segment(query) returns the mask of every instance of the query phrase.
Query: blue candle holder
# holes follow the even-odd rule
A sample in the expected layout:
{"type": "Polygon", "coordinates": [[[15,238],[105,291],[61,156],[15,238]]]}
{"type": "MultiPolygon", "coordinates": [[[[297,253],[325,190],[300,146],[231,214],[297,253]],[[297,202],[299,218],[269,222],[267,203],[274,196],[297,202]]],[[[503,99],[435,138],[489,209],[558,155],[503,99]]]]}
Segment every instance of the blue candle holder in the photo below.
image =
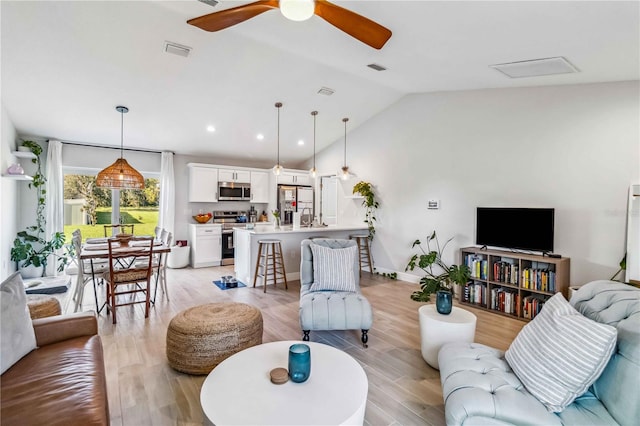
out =
{"type": "Polygon", "coordinates": [[[448,291],[443,291],[441,290],[436,292],[436,308],[438,313],[446,315],[450,314],[452,310],[452,293],[448,291]]]}
{"type": "Polygon", "coordinates": [[[310,374],[310,347],[305,344],[294,344],[290,346],[289,351],[288,365],[289,375],[292,381],[297,383],[301,383],[307,380],[310,374]]]}

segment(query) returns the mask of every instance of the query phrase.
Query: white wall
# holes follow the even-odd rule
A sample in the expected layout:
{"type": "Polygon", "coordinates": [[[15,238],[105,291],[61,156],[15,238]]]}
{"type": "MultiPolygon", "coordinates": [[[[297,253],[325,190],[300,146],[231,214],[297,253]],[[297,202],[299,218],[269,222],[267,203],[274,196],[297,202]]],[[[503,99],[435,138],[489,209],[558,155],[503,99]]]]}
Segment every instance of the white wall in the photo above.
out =
{"type": "MultiPolygon", "coordinates": [[[[5,279],[16,270],[15,263],[10,261],[10,250],[17,232],[18,227],[17,223],[18,217],[17,211],[18,199],[18,185],[27,185],[19,181],[2,178],[0,184],[0,198],[2,209],[0,216],[0,279],[5,279]]],[[[0,155],[0,168],[3,174],[11,163],[17,162],[17,159],[10,153],[16,149],[16,141],[17,137],[15,129],[3,105],[2,104],[0,124],[1,128],[0,155]]]]}
{"type": "MultiPolygon", "coordinates": [[[[376,238],[373,243],[374,262],[379,270],[403,271],[411,254],[410,244],[417,238],[423,238],[435,229],[442,238],[455,237],[445,258],[458,261],[458,248],[475,244],[475,208],[479,206],[555,207],[555,252],[571,259],[571,285],[580,285],[591,280],[610,278],[624,253],[627,193],[630,184],[640,182],[640,126],[639,85],[637,81],[620,83],[434,93],[407,96],[347,135],[347,164],[358,177],[343,187],[346,194],[358,180],[370,181],[375,187],[381,206],[377,213],[376,238]],[[427,199],[440,199],[440,210],[427,210],[427,199]]],[[[335,172],[343,163],[343,140],[338,140],[329,148],[319,153],[316,160],[319,170],[335,172]]],[[[347,221],[364,219],[363,209],[353,200],[340,198],[339,207],[347,221]]]]}

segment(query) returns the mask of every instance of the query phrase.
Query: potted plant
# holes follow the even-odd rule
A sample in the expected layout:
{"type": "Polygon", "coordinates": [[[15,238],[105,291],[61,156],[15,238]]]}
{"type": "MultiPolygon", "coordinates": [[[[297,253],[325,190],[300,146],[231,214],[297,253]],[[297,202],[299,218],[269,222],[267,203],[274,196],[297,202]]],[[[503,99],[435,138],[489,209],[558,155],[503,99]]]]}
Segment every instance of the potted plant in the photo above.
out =
{"type": "Polygon", "coordinates": [[[36,157],[31,160],[37,166],[33,179],[29,184],[29,188],[35,188],[37,197],[36,224],[28,227],[23,231],[18,232],[10,252],[11,260],[16,262],[23,278],[30,278],[42,276],[50,256],[56,257],[58,264],[57,270],[61,272],[68,263],[69,255],[68,249],[64,254],[58,254],[57,250],[63,248],[65,243],[65,235],[61,232],[55,232],[49,240],[44,237],[46,222],[45,214],[46,196],[45,184],[47,179],[42,173],[40,157],[42,150],[40,145],[32,141],[24,141],[23,146],[29,147],[36,157]]]}
{"type": "Polygon", "coordinates": [[[375,233],[375,228],[373,222],[377,220],[374,215],[375,209],[379,208],[379,204],[375,197],[373,187],[370,182],[361,181],[354,185],[352,193],[355,194],[357,193],[364,197],[362,205],[365,207],[365,223],[367,223],[369,232],[369,240],[372,241],[375,233]]]}
{"type": "Polygon", "coordinates": [[[470,278],[471,274],[470,268],[465,265],[447,265],[441,257],[447,245],[453,238],[448,239],[445,244],[441,246],[435,231],[426,239],[426,250],[424,249],[420,240],[415,240],[411,248],[418,248],[421,253],[413,254],[405,269],[412,271],[416,268],[421,269],[425,274],[420,280],[420,290],[412,293],[411,298],[416,301],[423,302],[429,302],[432,294],[437,294],[436,307],[440,313],[447,314],[451,312],[452,304],[452,295],[453,285],[463,285],[467,283],[470,278]],[[431,245],[435,243],[435,247],[432,249],[431,245]]]}

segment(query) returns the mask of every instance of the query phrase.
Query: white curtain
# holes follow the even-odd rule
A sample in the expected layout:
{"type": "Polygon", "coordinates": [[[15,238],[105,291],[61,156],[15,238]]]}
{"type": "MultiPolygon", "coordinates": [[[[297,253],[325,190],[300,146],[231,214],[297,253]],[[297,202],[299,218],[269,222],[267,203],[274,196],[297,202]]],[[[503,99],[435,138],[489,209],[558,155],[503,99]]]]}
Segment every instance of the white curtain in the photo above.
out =
{"type": "Polygon", "coordinates": [[[159,221],[158,226],[174,234],[175,208],[175,184],[173,162],[173,152],[162,152],[161,161],[160,193],[159,214],[159,221]]]}
{"type": "MultiPolygon", "coordinates": [[[[46,214],[46,239],[50,239],[55,232],[63,232],[64,228],[64,214],[63,210],[64,202],[63,190],[62,155],[62,143],[59,141],[49,141],[48,148],[46,168],[46,214]]],[[[47,276],[57,275],[57,259],[51,258],[48,261],[46,273],[47,276]]],[[[64,249],[59,249],[60,255],[64,249]]]]}

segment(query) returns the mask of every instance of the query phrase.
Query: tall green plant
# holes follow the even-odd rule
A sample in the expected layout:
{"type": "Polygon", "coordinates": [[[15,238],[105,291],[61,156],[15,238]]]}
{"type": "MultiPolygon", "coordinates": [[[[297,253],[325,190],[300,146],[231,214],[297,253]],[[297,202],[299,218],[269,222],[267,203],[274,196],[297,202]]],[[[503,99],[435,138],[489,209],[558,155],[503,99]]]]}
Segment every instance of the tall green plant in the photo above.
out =
{"type": "Polygon", "coordinates": [[[430,301],[430,296],[440,290],[446,290],[451,291],[454,284],[463,285],[467,283],[470,278],[471,274],[470,268],[465,265],[448,265],[443,261],[442,256],[447,245],[454,238],[451,238],[441,247],[435,231],[426,240],[427,250],[424,249],[420,240],[415,240],[412,245],[412,249],[418,247],[419,253],[412,256],[405,269],[412,271],[416,268],[421,269],[425,274],[420,280],[421,290],[412,293],[411,298],[416,301],[422,302],[426,302],[430,301]],[[435,249],[431,249],[431,244],[435,244],[435,249]]]}
{"type": "Polygon", "coordinates": [[[355,194],[357,193],[364,197],[362,205],[365,207],[365,218],[364,222],[368,224],[369,240],[373,240],[375,233],[374,221],[377,220],[374,213],[379,206],[379,202],[376,200],[372,185],[369,182],[361,181],[354,185],[352,193],[355,194]]]}
{"type": "Polygon", "coordinates": [[[58,265],[57,271],[62,271],[69,261],[68,252],[62,255],[58,255],[56,251],[62,248],[65,242],[65,235],[61,232],[55,232],[50,240],[45,238],[46,222],[45,212],[46,200],[46,178],[43,174],[40,156],[42,153],[42,147],[34,141],[24,141],[23,146],[28,146],[36,157],[31,160],[36,166],[36,171],[28,187],[35,188],[36,192],[37,205],[36,210],[36,221],[35,225],[29,226],[23,231],[18,232],[10,253],[12,261],[23,262],[21,266],[27,266],[32,265],[36,267],[42,266],[46,267],[50,255],[57,257],[58,265]]]}

